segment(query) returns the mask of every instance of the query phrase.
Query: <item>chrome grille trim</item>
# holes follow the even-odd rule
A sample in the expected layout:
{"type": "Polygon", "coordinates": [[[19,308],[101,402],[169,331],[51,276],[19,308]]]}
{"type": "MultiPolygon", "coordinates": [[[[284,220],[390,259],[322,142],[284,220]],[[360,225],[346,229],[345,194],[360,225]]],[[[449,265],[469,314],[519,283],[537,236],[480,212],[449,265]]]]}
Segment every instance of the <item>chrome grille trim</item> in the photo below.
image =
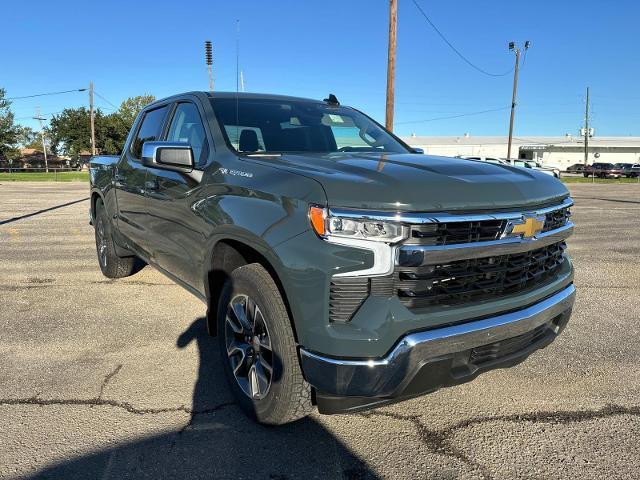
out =
{"type": "Polygon", "coordinates": [[[504,220],[520,218],[523,215],[536,215],[541,216],[562,209],[570,207],[574,204],[573,200],[568,196],[559,204],[543,208],[535,209],[528,209],[524,208],[517,211],[489,213],[473,214],[439,213],[422,213],[378,211],[367,211],[336,208],[329,208],[330,215],[335,215],[350,218],[365,220],[373,220],[397,222],[412,224],[437,223],[464,222],[472,222],[492,220],[504,220]]]}
{"type": "Polygon", "coordinates": [[[411,245],[403,245],[396,250],[396,266],[414,267],[453,261],[510,254],[522,253],[540,248],[565,240],[573,233],[574,226],[571,221],[565,225],[555,230],[542,233],[531,239],[526,239],[514,237],[491,241],[433,246],[411,245]]]}

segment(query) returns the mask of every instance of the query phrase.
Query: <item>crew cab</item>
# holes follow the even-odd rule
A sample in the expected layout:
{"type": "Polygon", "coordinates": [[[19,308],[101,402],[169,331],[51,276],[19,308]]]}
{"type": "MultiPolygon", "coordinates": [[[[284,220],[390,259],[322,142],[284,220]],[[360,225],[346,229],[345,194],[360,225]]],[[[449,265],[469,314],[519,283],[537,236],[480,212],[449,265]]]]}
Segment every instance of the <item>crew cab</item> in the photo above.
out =
{"type": "Polygon", "coordinates": [[[391,403],[466,382],[488,370],[513,366],[552,342],[568,323],[575,297],[572,263],[565,249],[573,228],[569,211],[573,203],[565,186],[553,177],[531,169],[420,154],[360,111],[340,104],[333,94],[323,101],[274,95],[189,92],[153,102],[138,115],[120,157],[93,156],[90,163],[91,222],[94,226],[99,267],[109,279],[133,275],[142,265],[149,264],[199,298],[207,307],[208,333],[218,336],[220,361],[239,406],[249,415],[261,423],[282,424],[299,419],[317,407],[321,413],[352,412],[391,403]]]}

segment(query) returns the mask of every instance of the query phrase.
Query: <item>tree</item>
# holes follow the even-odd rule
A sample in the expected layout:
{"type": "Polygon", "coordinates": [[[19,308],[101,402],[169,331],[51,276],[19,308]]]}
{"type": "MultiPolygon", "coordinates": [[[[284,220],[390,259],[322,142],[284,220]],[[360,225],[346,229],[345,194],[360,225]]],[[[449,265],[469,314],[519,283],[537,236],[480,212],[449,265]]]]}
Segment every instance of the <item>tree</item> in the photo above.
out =
{"type": "Polygon", "coordinates": [[[123,101],[118,109],[117,113],[121,118],[128,129],[130,129],[138,113],[147,105],[151,103],[155,100],[155,96],[146,93],[145,95],[130,97],[123,101]]]}
{"type": "MultiPolygon", "coordinates": [[[[62,113],[58,115],[54,115],[50,122],[51,147],[54,153],[62,153],[72,156],[78,156],[81,151],[91,151],[90,118],[88,109],[84,107],[64,109],[62,113]]],[[[96,120],[102,116],[101,111],[97,110],[95,113],[96,120]]]]}
{"type": "MultiPolygon", "coordinates": [[[[40,132],[38,132],[27,126],[18,125],[17,128],[18,133],[17,137],[18,143],[22,148],[31,149],[42,150],[42,141],[40,132]]],[[[45,137],[48,141],[48,135],[45,129],[45,137]]]]}
{"type": "Polygon", "coordinates": [[[14,115],[10,109],[11,102],[5,98],[6,90],[0,87],[0,158],[11,159],[19,157],[18,142],[19,131],[14,122],[14,115]]]}
{"type": "MultiPolygon", "coordinates": [[[[99,153],[116,155],[121,153],[129,131],[140,110],[156,98],[148,94],[125,99],[117,111],[105,116],[100,109],[96,110],[94,119],[95,123],[96,149],[99,153]]],[[[50,134],[52,151],[56,153],[61,152],[71,156],[77,156],[81,151],[91,151],[90,132],[90,122],[89,111],[84,107],[72,109],[66,109],[59,115],[54,116],[50,123],[50,134]]]]}

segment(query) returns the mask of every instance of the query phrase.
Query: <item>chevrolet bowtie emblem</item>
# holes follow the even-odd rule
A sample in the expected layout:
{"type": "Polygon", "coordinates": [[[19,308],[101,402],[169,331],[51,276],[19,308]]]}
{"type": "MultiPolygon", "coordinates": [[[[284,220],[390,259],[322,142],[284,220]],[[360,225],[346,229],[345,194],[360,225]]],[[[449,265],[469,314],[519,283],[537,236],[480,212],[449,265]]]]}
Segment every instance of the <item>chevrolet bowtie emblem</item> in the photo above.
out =
{"type": "Polygon", "coordinates": [[[545,222],[545,216],[540,217],[524,217],[520,220],[511,220],[509,221],[505,230],[505,236],[516,236],[520,235],[524,238],[532,238],[534,237],[543,230],[545,222]]]}

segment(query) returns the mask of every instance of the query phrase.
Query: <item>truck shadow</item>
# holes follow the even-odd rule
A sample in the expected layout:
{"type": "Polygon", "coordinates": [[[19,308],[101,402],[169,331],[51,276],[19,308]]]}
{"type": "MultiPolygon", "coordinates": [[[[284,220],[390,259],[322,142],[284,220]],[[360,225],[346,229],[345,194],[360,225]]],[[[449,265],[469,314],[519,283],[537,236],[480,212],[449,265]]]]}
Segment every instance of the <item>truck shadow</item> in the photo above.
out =
{"type": "Polygon", "coordinates": [[[34,475],[34,479],[78,479],[171,478],[190,479],[203,478],[212,479],[227,478],[276,479],[280,480],[302,478],[377,479],[377,475],[343,443],[311,416],[289,425],[277,427],[261,426],[248,419],[234,403],[220,363],[218,340],[207,335],[205,318],[198,318],[178,337],[177,346],[184,349],[190,342],[196,342],[199,358],[199,370],[193,393],[192,415],[184,427],[73,459],[47,468],[34,475]]]}

